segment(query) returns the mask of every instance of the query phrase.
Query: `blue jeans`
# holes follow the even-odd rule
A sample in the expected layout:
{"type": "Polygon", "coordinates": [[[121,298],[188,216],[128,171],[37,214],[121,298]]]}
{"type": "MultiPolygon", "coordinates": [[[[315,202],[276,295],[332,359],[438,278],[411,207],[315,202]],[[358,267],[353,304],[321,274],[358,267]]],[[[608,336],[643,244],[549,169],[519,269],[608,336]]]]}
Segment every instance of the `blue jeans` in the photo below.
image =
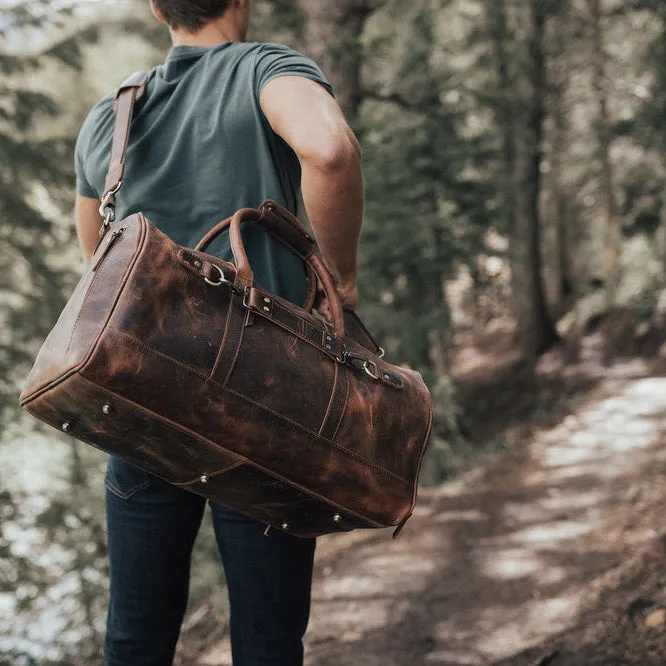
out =
{"type": "MultiPolygon", "coordinates": [[[[207,500],[162,481],[124,462],[111,457],[106,476],[107,523],[110,570],[110,597],[105,644],[105,666],[168,666],[172,664],[188,597],[191,554],[207,500]]],[[[220,505],[211,503],[216,538],[226,576],[230,605],[230,631],[234,666],[303,666],[303,637],[308,623],[315,540],[297,538],[275,530],[264,536],[265,526],[220,505]]]]}

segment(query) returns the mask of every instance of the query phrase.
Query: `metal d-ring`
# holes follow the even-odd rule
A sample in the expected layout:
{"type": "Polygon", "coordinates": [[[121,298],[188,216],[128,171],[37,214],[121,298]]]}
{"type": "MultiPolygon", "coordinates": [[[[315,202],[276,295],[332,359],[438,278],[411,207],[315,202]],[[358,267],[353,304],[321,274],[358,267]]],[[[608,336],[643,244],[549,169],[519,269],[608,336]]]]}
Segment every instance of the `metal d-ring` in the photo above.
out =
{"type": "Polygon", "coordinates": [[[220,278],[218,282],[214,282],[209,279],[205,276],[204,277],[205,282],[210,285],[215,287],[219,287],[224,283],[229,281],[225,277],[221,269],[215,264],[211,264],[212,268],[215,268],[218,272],[220,278]]]}
{"type": "Polygon", "coordinates": [[[380,359],[384,358],[385,354],[385,350],[383,348],[379,347],[377,352],[376,355],[377,358],[380,359]]]}
{"type": "MultiPolygon", "coordinates": [[[[363,369],[368,376],[375,380],[379,381],[381,378],[375,374],[370,369],[370,361],[366,360],[363,365],[363,369]]],[[[373,365],[374,367],[374,362],[373,365]]]]}

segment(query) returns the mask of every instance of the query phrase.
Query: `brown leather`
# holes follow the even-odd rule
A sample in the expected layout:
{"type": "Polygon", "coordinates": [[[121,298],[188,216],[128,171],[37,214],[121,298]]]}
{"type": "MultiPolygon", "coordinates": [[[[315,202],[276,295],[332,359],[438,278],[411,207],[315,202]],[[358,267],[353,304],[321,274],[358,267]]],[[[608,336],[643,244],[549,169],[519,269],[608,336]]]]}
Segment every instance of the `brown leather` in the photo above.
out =
{"type": "MultiPolygon", "coordinates": [[[[316,248],[315,242],[297,218],[273,201],[268,200],[260,206],[261,216],[254,221],[265,229],[274,237],[300,256],[305,261],[316,248]],[[274,213],[279,207],[281,211],[281,215],[274,213]]],[[[194,249],[203,253],[216,238],[229,229],[233,217],[229,217],[214,226],[199,242],[194,249]]],[[[306,260],[306,267],[308,286],[304,307],[308,311],[313,309],[317,295],[317,278],[311,265],[306,260]]]]}
{"type": "Polygon", "coordinates": [[[126,154],[134,105],[144,95],[149,72],[142,71],[135,73],[122,83],[116,95],[114,102],[114,108],[116,115],[109,167],[105,182],[104,192],[102,198],[103,205],[110,206],[114,214],[115,202],[114,197],[121,185],[124,172],[126,154]]]}
{"type": "MultiPolygon", "coordinates": [[[[229,223],[234,265],[202,252],[214,234],[209,232],[196,249],[180,248],[140,213],[111,225],[59,319],[41,349],[20,399],[22,406],[43,421],[174,484],[235,509],[276,528],[303,537],[353,529],[402,526],[414,508],[420,464],[430,436],[432,413],[431,398],[418,372],[391,365],[377,356],[378,347],[358,318],[342,311],[332,278],[287,211],[270,201],[258,209],[240,210],[229,223]],[[291,246],[298,243],[330,306],[332,321],[277,297],[256,286],[240,233],[242,222],[259,224],[291,246]]],[[[127,96],[137,92],[131,88],[119,94],[119,109],[127,96]]]]}

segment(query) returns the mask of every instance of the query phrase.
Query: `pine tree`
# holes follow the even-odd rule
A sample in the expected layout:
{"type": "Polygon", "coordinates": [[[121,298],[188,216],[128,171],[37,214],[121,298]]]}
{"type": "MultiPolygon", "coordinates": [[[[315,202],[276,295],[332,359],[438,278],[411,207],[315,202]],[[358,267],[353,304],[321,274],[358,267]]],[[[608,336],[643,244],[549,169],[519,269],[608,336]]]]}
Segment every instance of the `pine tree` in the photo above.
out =
{"type": "MultiPolygon", "coordinates": [[[[0,322],[2,345],[0,349],[0,419],[16,406],[17,388],[36,351],[36,343],[53,324],[75,279],[74,271],[61,259],[73,241],[73,227],[61,211],[70,211],[73,180],[72,158],[73,137],[48,135],[43,129],[60,111],[55,100],[30,86],[30,75],[46,63],[56,61],[66,68],[81,68],[81,45],[97,37],[95,28],[82,28],[55,40],[44,49],[24,54],[13,52],[6,47],[0,50],[0,251],[0,292],[4,305],[0,322]]],[[[0,35],[5,43],[31,31],[57,31],[69,13],[52,11],[47,3],[39,2],[0,10],[0,35]]]]}

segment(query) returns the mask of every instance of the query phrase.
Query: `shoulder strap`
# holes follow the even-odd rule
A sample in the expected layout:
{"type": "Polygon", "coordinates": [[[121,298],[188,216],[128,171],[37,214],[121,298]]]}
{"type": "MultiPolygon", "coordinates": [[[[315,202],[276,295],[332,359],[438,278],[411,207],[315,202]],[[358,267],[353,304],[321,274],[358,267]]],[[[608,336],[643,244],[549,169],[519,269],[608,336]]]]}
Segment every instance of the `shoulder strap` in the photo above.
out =
{"type": "Polygon", "coordinates": [[[113,107],[116,114],[109,166],[106,178],[104,190],[99,210],[100,214],[104,219],[104,227],[108,226],[115,218],[115,196],[121,186],[124,172],[126,154],[134,105],[144,94],[147,80],[149,75],[149,71],[140,71],[133,74],[120,85],[114,100],[113,107]]]}

